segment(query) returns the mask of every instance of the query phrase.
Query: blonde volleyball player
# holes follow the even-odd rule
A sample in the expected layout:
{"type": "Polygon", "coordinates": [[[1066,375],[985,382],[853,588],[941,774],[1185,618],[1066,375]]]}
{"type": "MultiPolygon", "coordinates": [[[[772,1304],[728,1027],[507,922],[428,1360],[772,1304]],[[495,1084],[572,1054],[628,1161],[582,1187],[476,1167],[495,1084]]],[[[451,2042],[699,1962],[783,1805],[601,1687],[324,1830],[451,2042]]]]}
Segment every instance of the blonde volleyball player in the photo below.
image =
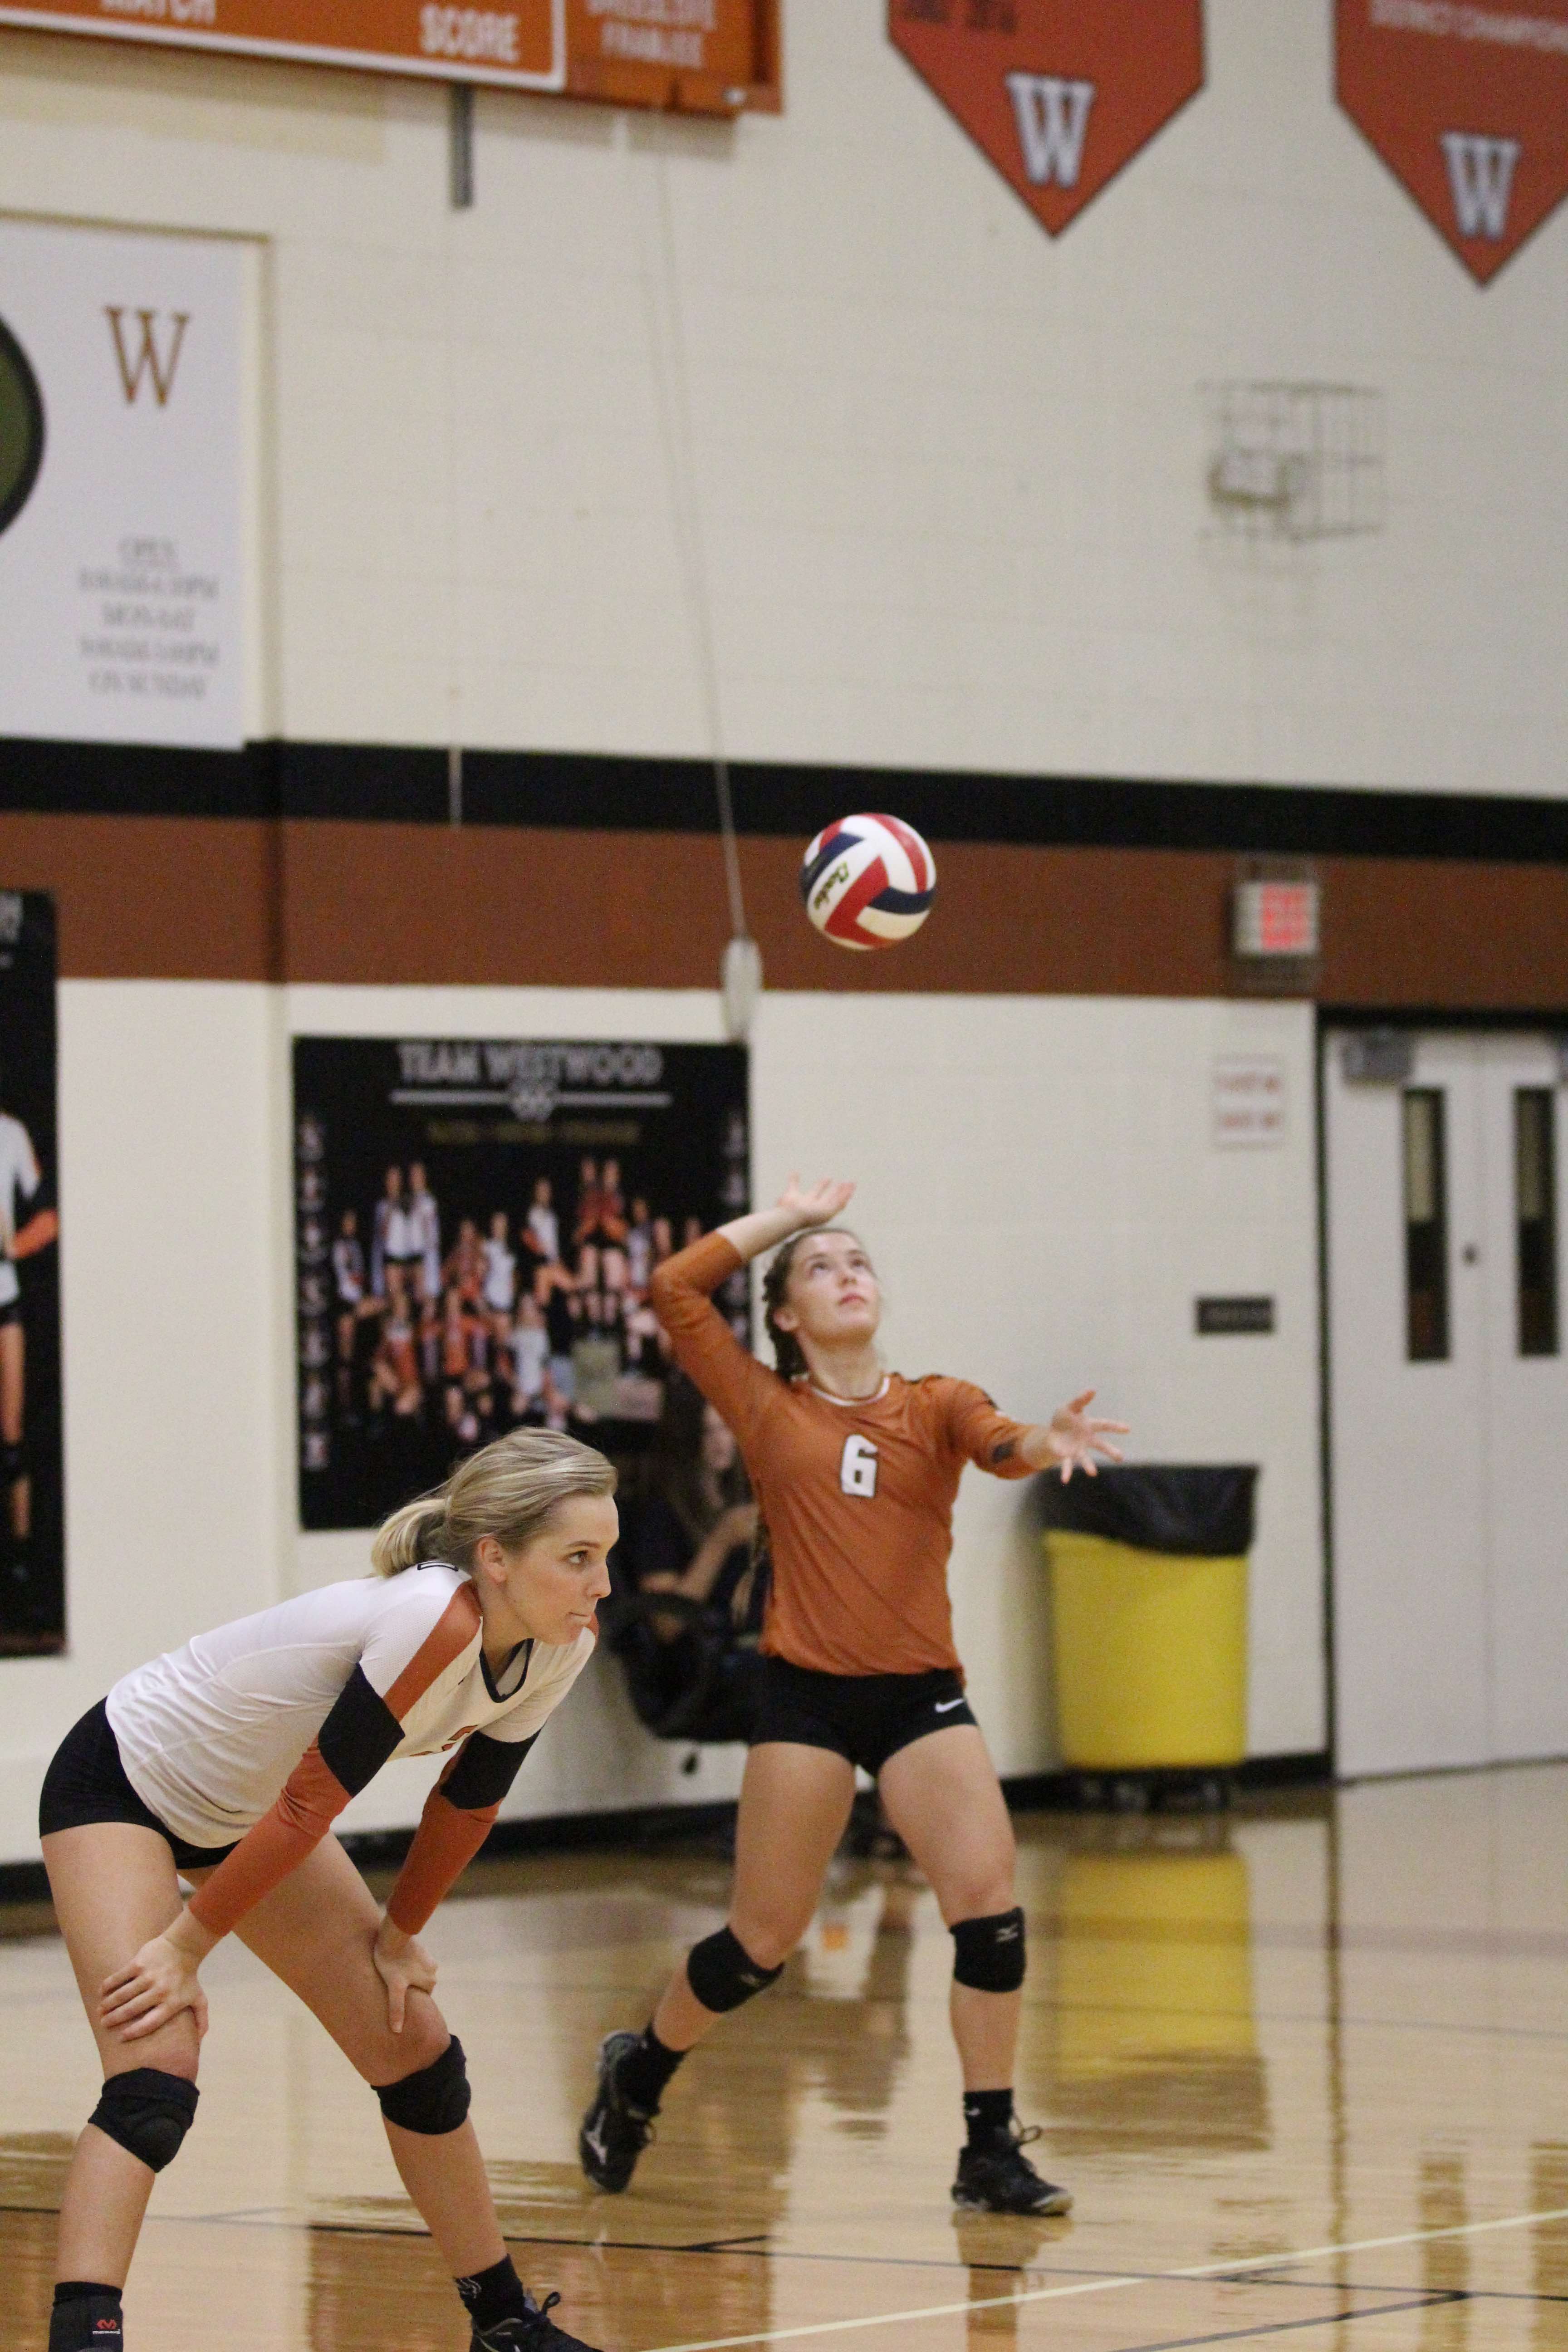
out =
{"type": "Polygon", "coordinates": [[[773,1578],[762,1642],[766,1664],[738,1815],[735,1883],[727,1926],[690,1950],[643,2033],[613,2032],[601,2048],[598,2088],[579,2136],[584,2170],[602,2189],[625,2189],[676,2067],[719,2019],[772,1984],[807,1927],[850,1811],[858,1764],[877,1778],[889,1818],[931,1885],[956,1949],[950,2018],[963,2064],[967,2134],[952,2194],[960,2207],[1007,2213],[1061,2213],[1071,2198],[1042,2179],[1026,2156],[1011,2091],[1025,1967],[1025,1914],[1015,1905],[1013,1832],[996,1775],[963,1691],[946,1585],[952,1503],[966,1462],[1005,1477],[1095,1468],[1094,1454],[1121,1458],[1108,1438],[1123,1424],[1087,1418],[1089,1391],[1039,1426],[1008,1421],[975,1386],[938,1376],[912,1381],[884,1371],[874,1345],[881,1305],[876,1275],[858,1238],[829,1224],[850,1200],[852,1184],[792,1181],[773,1209],[740,1217],[667,1261],[653,1276],[653,1295],[678,1360],[736,1433],[770,1536],[773,1578]],[[763,1285],[777,1373],[768,1372],[736,1339],[711,1297],[747,1260],[783,1242],[763,1285]]]}
{"type": "Polygon", "coordinates": [[[199,1965],[222,1937],[234,1931],[311,2010],[378,2097],[395,2163],[453,2274],[478,2347],[503,2352],[589,2352],[525,2292],[505,2251],[472,2124],[464,2055],[431,1997],[437,1972],[417,1934],[483,1840],[530,1746],[591,1655],[617,1524],[614,1471],[603,1456],[566,1436],[529,1430],[506,1436],[464,1461],[440,1490],[395,1513],[374,1539],[374,1577],[328,1586],[210,1633],[126,1675],[65,1739],[44,1780],[39,1823],[51,1890],[105,2075],[102,2097],[75,2148],[61,2204],[50,2352],[120,2352],[123,2285],[155,2175],[175,2156],[195,2114],[198,2049],[208,2022],[199,1965]],[[456,1751],[432,1797],[384,1913],[330,1830],[333,1819],[391,1756],[456,1751]],[[176,1873],[198,1890],[182,1903],[176,1873]]]}

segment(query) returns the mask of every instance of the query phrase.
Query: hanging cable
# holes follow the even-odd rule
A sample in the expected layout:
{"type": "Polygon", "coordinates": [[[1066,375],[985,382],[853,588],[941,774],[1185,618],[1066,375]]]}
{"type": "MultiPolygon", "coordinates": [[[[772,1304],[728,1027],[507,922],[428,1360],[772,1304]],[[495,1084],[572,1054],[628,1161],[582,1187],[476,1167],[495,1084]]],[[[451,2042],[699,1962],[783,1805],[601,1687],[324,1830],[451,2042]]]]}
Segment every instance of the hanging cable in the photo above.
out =
{"type": "Polygon", "coordinates": [[[722,978],[727,1022],[732,1035],[745,1035],[762,982],[761,958],[747,924],[730,767],[725,747],[721,700],[697,471],[687,354],[666,157],[661,152],[655,159],[658,231],[658,270],[645,272],[651,345],[682,583],[694,648],[715,787],[731,936],[725,956],[722,978]]]}

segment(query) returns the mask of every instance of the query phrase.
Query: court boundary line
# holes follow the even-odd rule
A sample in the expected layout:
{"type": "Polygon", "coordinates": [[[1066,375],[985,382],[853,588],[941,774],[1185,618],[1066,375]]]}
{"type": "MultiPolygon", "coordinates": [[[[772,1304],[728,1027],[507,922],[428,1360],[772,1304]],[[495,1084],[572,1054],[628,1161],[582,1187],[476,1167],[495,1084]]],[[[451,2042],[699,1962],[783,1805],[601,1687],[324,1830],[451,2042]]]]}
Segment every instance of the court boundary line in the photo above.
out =
{"type": "Polygon", "coordinates": [[[1462,2295],[1444,2290],[1411,2290],[1404,2301],[1381,2304],[1362,2311],[1342,2311],[1304,2318],[1260,2324],[1255,2327],[1218,2331],[1176,2339],[1163,2338],[1122,2348],[1122,2352],[1196,2352],[1194,2348],[1316,2327],[1339,2327],[1363,2320],[1443,2307],[1464,2299],[1462,2295]]]}
{"type": "Polygon", "coordinates": [[[1568,2207],[1314,2247],[1252,2258],[1184,2266],[1156,2273],[1110,2273],[1103,2277],[991,2297],[743,2334],[714,2339],[700,2339],[655,2347],[655,2352],[740,2352],[738,2348],[815,2338],[965,2314],[986,2309],[1017,2308],[1058,2299],[1119,2291],[1152,2283],[1217,2282],[1252,2272],[1299,2267],[1307,2263],[1405,2245],[1417,2244],[1568,2221],[1568,2207]]]}

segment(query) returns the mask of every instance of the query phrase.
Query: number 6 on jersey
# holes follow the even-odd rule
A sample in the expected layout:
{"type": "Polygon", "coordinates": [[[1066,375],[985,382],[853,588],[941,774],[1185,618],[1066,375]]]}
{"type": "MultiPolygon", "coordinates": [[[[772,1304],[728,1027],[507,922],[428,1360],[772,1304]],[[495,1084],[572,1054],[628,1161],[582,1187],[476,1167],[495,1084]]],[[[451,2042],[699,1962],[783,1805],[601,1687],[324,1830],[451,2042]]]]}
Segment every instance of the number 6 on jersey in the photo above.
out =
{"type": "Polygon", "coordinates": [[[841,1459],[840,1478],[844,1494],[870,1498],[877,1493],[878,1448],[866,1438],[855,1433],[846,1440],[841,1459]]]}

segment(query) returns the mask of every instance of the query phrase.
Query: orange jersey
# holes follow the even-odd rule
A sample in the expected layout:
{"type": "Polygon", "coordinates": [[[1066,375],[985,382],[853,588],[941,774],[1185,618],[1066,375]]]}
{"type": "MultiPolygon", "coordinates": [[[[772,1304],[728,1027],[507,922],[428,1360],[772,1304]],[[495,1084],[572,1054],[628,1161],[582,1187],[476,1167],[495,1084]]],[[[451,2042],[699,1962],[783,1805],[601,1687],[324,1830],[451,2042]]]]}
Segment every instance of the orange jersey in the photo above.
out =
{"type": "Polygon", "coordinates": [[[958,1668],[946,1579],[953,1503],[966,1462],[1010,1478],[1032,1475],[1020,1452],[1026,1427],[1000,1413],[978,1386],[937,1375],[912,1381],[890,1373],[876,1397],[847,1403],[831,1399],[802,1379],[788,1386],[741,1346],[709,1296],[743,1263],[730,1243],[712,1234],[664,1263],[653,1276],[653,1297],[679,1363],[734,1431],[770,1532],[773,1570],[761,1647],[804,1668],[849,1676],[958,1668]]]}

